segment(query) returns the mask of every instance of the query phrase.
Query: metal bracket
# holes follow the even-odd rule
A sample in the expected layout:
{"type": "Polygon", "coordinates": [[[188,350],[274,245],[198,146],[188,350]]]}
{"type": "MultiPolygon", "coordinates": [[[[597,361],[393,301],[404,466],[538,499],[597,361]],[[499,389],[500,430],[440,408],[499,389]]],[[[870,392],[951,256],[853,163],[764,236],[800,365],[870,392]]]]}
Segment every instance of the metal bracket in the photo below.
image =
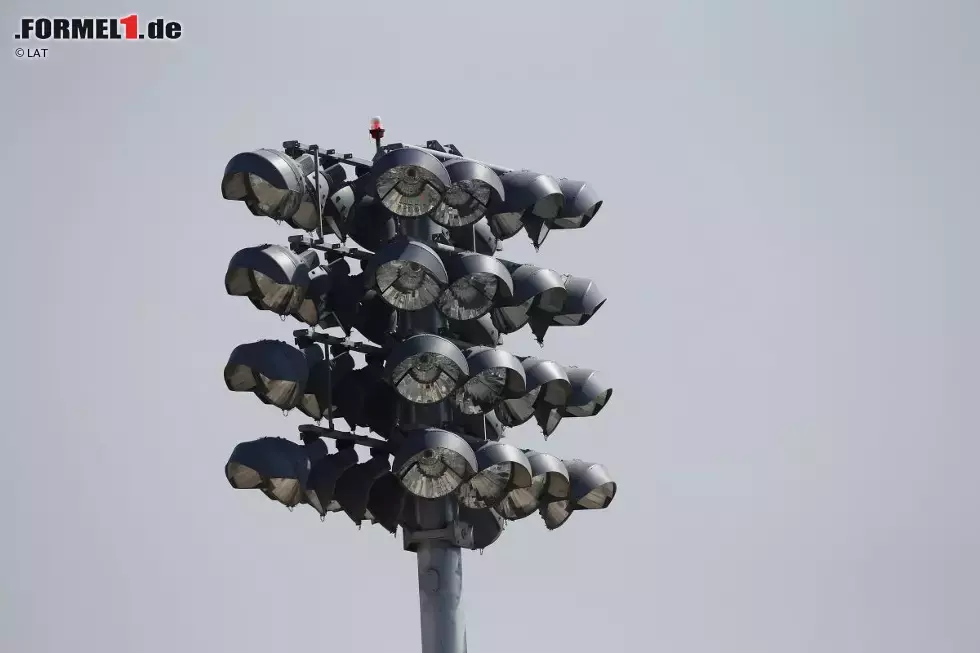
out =
{"type": "Polygon", "coordinates": [[[441,529],[416,531],[403,528],[403,535],[404,551],[417,552],[420,545],[427,542],[441,542],[451,546],[468,549],[475,550],[473,533],[473,529],[470,524],[456,520],[446,527],[441,529]]]}
{"type": "Polygon", "coordinates": [[[355,157],[351,153],[347,153],[338,155],[335,149],[318,150],[319,149],[295,140],[283,141],[283,149],[292,156],[295,153],[308,153],[316,156],[324,167],[339,163],[354,167],[356,174],[360,175],[370,170],[373,163],[372,161],[355,157]]]}

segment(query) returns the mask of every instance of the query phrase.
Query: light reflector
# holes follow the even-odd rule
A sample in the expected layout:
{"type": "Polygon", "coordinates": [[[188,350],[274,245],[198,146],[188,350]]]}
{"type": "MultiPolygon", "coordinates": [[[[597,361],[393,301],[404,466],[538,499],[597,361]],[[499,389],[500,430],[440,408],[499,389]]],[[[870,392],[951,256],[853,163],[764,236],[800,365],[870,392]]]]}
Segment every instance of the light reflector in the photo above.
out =
{"type": "Polygon", "coordinates": [[[444,194],[442,202],[432,214],[432,220],[442,226],[449,228],[468,226],[478,221],[487,213],[488,207],[498,205],[504,196],[504,190],[498,175],[485,165],[469,160],[455,160],[445,166],[450,179],[450,183],[444,194]]]}
{"type": "Polygon", "coordinates": [[[459,349],[450,341],[435,335],[421,334],[407,338],[394,347],[385,365],[387,380],[403,398],[417,404],[430,404],[439,402],[449,397],[467,375],[469,370],[465,357],[459,349]]]}
{"type": "Polygon", "coordinates": [[[475,454],[469,444],[458,435],[439,429],[427,428],[409,431],[395,458],[394,470],[407,491],[418,497],[429,499],[439,498],[455,492],[463,482],[473,475],[478,466],[475,454]]]}
{"type": "Polygon", "coordinates": [[[442,163],[431,154],[412,148],[402,148],[389,151],[375,161],[372,170],[374,177],[377,196],[382,205],[395,215],[408,218],[423,217],[432,212],[442,201],[444,192],[451,182],[448,173],[442,163]]]}
{"type": "Polygon", "coordinates": [[[513,490],[527,488],[531,485],[532,475],[531,465],[523,451],[511,445],[500,442],[489,442],[476,451],[478,471],[459,488],[459,499],[461,504],[470,508],[479,509],[495,506],[513,490]]]}
{"type": "Polygon", "coordinates": [[[448,276],[444,265],[438,255],[427,245],[421,242],[405,238],[399,238],[390,242],[371,259],[365,272],[365,282],[377,290],[384,301],[396,309],[412,311],[427,307],[437,300],[441,291],[448,283],[448,276]]]}

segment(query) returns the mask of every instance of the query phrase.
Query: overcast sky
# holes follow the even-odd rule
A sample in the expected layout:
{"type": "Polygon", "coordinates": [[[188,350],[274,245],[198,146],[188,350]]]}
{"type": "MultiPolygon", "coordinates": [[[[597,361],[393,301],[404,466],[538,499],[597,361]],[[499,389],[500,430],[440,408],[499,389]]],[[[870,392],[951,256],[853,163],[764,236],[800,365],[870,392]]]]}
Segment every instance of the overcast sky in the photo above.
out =
{"type": "Polygon", "coordinates": [[[235,443],[269,435],[293,437],[301,419],[224,389],[221,369],[235,345],[266,337],[288,339],[294,326],[223,293],[222,278],[231,254],[245,246],[284,241],[291,232],[219,197],[222,168],[235,153],[297,139],[369,156],[368,120],[379,113],[393,140],[452,142],[477,159],[591,181],[606,201],[596,220],[584,231],[554,233],[537,255],[523,236],[507,241],[507,257],[595,279],[610,300],[587,327],[552,331],[542,352],[526,333],[508,338],[511,351],[599,369],[616,393],[598,419],[567,420],[546,444],[532,425],[515,430],[515,441],[562,456],[604,462],[619,482],[619,496],[607,511],[575,515],[564,528],[548,533],[536,517],[514,524],[485,555],[465,554],[464,566],[469,646],[472,652],[871,653],[980,652],[980,526],[977,248],[980,243],[980,5],[974,0],[773,2],[559,1],[433,2],[8,2],[2,7],[3,29],[13,34],[21,16],[163,16],[184,26],[179,42],[48,43],[47,58],[15,59],[13,38],[2,61],[2,144],[5,350],[0,527],[0,649],[14,653],[159,653],[175,651],[418,651],[416,562],[381,528],[356,529],[344,516],[321,521],[308,507],[291,513],[256,493],[232,491],[221,470],[235,443]]]}

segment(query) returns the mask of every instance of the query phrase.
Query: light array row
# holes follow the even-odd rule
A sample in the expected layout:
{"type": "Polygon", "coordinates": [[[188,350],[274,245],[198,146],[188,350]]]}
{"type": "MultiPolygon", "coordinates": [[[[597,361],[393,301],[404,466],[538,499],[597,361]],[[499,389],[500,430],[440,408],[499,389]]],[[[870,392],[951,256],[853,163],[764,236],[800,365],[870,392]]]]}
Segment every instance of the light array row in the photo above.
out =
{"type": "Polygon", "coordinates": [[[518,426],[535,418],[546,438],[553,433],[563,418],[596,416],[608,402],[614,391],[603,383],[595,371],[531,357],[517,357],[502,349],[479,346],[461,348],[449,339],[430,334],[416,334],[396,343],[392,348],[366,357],[366,364],[358,369],[349,353],[328,360],[319,344],[300,349],[280,340],[264,340],[241,345],[232,352],[224,371],[225,385],[232,391],[253,393],[264,402],[285,410],[296,408],[317,421],[328,413],[353,425],[365,425],[385,438],[396,420],[399,399],[423,406],[449,402],[454,412],[466,416],[492,414],[502,427],[518,426]]]}
{"type": "Polygon", "coordinates": [[[593,281],[526,264],[516,264],[475,252],[439,251],[419,241],[397,237],[366,261],[363,272],[353,275],[348,262],[340,257],[323,266],[315,248],[298,252],[280,245],[269,244],[241,249],[231,259],[224,279],[227,294],[249,298],[257,308],[291,316],[311,326],[342,326],[348,334],[359,323],[358,316],[363,303],[378,298],[392,309],[413,312],[434,306],[451,322],[464,322],[488,316],[497,333],[510,334],[529,324],[540,342],[550,327],[584,325],[607,301],[593,281]]]}
{"type": "Polygon", "coordinates": [[[453,239],[466,238],[466,229],[485,219],[494,238],[503,241],[525,230],[538,248],[551,230],[581,229],[590,223],[603,203],[589,184],[528,171],[497,172],[488,165],[456,156],[445,162],[426,149],[397,144],[379,151],[373,161],[354,166],[359,176],[348,181],[345,164],[350,158],[323,157],[295,147],[287,150],[263,149],[234,156],[225,167],[221,188],[224,199],[244,202],[253,214],[268,217],[305,231],[318,230],[322,216],[324,227],[340,239],[350,238],[372,250],[397,232],[397,220],[428,217],[453,239]]]}
{"type": "Polygon", "coordinates": [[[450,431],[430,428],[408,431],[394,452],[373,448],[368,459],[361,463],[352,443],[340,441],[332,454],[321,438],[309,438],[303,445],[281,438],[263,438],[237,445],[226,466],[226,478],[235,489],[260,489],[266,496],[291,508],[306,503],[322,516],[332,512],[343,512],[357,524],[367,521],[381,525],[394,534],[399,526],[419,531],[418,504],[455,494],[458,500],[461,520],[474,526],[474,548],[484,548],[497,539],[506,520],[519,520],[538,512],[549,530],[562,526],[575,511],[607,508],[616,495],[616,484],[602,466],[577,460],[562,460],[544,453],[520,449],[502,442],[488,442],[473,449],[467,441],[450,431]]]}

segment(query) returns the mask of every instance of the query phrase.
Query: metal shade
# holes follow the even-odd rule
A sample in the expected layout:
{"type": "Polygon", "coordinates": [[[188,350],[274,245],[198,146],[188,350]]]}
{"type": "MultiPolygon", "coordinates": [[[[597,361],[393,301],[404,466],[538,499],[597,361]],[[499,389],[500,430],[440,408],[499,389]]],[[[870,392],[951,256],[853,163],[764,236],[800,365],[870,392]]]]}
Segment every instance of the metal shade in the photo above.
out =
{"type": "Polygon", "coordinates": [[[350,467],[342,473],[336,484],[334,497],[347,515],[355,524],[359,524],[364,520],[372,518],[368,508],[371,489],[378,480],[390,472],[389,458],[387,454],[372,450],[371,457],[368,461],[350,467]]]}
{"type": "Polygon", "coordinates": [[[545,335],[550,327],[559,326],[577,326],[586,324],[592,317],[604,304],[607,298],[590,279],[567,275],[563,277],[566,296],[561,308],[557,313],[533,312],[530,317],[530,327],[539,342],[543,342],[545,335]]]}
{"type": "Polygon", "coordinates": [[[567,522],[573,512],[583,510],[602,509],[610,504],[616,493],[616,484],[612,481],[607,472],[601,465],[575,460],[565,460],[564,463],[569,473],[570,483],[570,499],[549,502],[542,506],[539,511],[548,529],[553,531],[567,522]]]}
{"type": "Polygon", "coordinates": [[[540,507],[539,512],[548,530],[554,530],[565,524],[570,517],[575,508],[571,501],[567,500],[562,500],[546,502],[540,507]]]}
{"type": "Polygon", "coordinates": [[[494,257],[475,253],[464,253],[446,257],[446,271],[451,282],[438,297],[437,304],[440,311],[449,318],[461,321],[476,319],[488,313],[498,297],[503,301],[510,301],[513,294],[513,284],[510,273],[502,263],[494,257]]]}
{"type": "Polygon", "coordinates": [[[225,475],[232,487],[239,489],[259,489],[270,498],[290,507],[294,506],[301,502],[305,496],[304,492],[310,471],[310,462],[304,446],[281,438],[267,437],[237,445],[225,467],[225,475]]]}
{"type": "Polygon", "coordinates": [[[505,520],[493,508],[475,509],[460,505],[458,515],[459,520],[469,525],[472,530],[472,547],[477,550],[485,549],[495,542],[501,535],[505,527],[505,520]]]}
{"type": "Polygon", "coordinates": [[[311,231],[319,227],[318,205],[322,207],[332,203],[328,200],[344,183],[346,174],[342,166],[336,165],[323,170],[311,155],[305,154],[293,158],[281,151],[270,149],[261,149],[253,152],[241,153],[232,158],[226,166],[222,180],[222,195],[224,199],[244,202],[253,214],[283,221],[296,228],[311,231]],[[315,193],[319,174],[319,196],[315,193]]]}
{"type": "Polygon", "coordinates": [[[503,333],[512,333],[523,327],[529,321],[531,312],[538,312],[550,315],[560,312],[568,293],[561,275],[552,270],[526,264],[514,267],[512,272],[513,288],[513,295],[509,305],[493,308],[491,314],[495,326],[503,333]]]}
{"type": "Polygon", "coordinates": [[[416,496],[429,499],[439,498],[451,494],[479,468],[476,456],[469,444],[458,435],[441,429],[427,428],[409,431],[395,456],[394,471],[407,491],[416,496]]]}
{"type": "Polygon", "coordinates": [[[570,396],[572,391],[570,380],[564,368],[555,362],[528,357],[520,360],[525,372],[527,392],[521,398],[503,400],[495,409],[495,414],[505,426],[511,427],[520,425],[528,421],[535,413],[535,406],[542,405],[557,407],[565,404],[570,396]]]}
{"type": "Polygon", "coordinates": [[[377,251],[398,235],[398,227],[395,218],[378,201],[370,197],[363,197],[352,208],[347,219],[347,236],[352,239],[360,246],[370,251],[377,251]]]}
{"type": "Polygon", "coordinates": [[[534,417],[543,434],[546,439],[554,433],[564,416],[561,411],[560,408],[543,403],[539,403],[534,410],[534,417]]]}
{"type": "Polygon", "coordinates": [[[565,301],[561,309],[552,319],[552,324],[556,326],[576,326],[586,324],[592,317],[604,304],[607,298],[592,280],[586,278],[567,276],[564,283],[567,293],[565,301]]]}
{"type": "Polygon", "coordinates": [[[450,396],[468,375],[468,365],[462,352],[451,341],[438,336],[427,334],[419,334],[408,338],[394,347],[385,364],[386,379],[402,397],[416,404],[430,404],[439,402],[450,396]]]}
{"type": "Polygon", "coordinates": [[[329,512],[336,512],[342,509],[339,503],[335,499],[335,493],[337,482],[343,473],[358,462],[358,455],[352,444],[344,443],[344,449],[339,442],[337,453],[321,458],[312,465],[306,491],[306,501],[322,516],[329,512]]]}
{"type": "Polygon", "coordinates": [[[507,428],[499,421],[494,412],[475,415],[462,414],[457,408],[452,421],[463,433],[488,441],[498,441],[504,437],[507,428]]]}
{"type": "Polygon", "coordinates": [[[290,313],[294,318],[311,326],[321,325],[324,329],[340,325],[348,332],[356,314],[356,298],[352,297],[350,292],[344,292],[350,284],[350,266],[344,259],[338,259],[326,265],[316,267],[310,271],[304,297],[297,307],[290,313]]]}
{"type": "Polygon", "coordinates": [[[524,217],[523,222],[525,231],[531,240],[536,252],[542,246],[551,230],[552,221],[543,219],[532,215],[524,217]]]}
{"type": "Polygon", "coordinates": [[[449,228],[468,226],[480,220],[487,212],[488,208],[500,204],[504,195],[504,190],[498,175],[485,165],[474,161],[466,160],[455,160],[445,165],[451,183],[445,190],[442,203],[436,207],[431,216],[432,220],[442,226],[449,228]]]}
{"type": "Polygon", "coordinates": [[[399,479],[395,474],[388,472],[382,476],[373,484],[369,493],[367,508],[372,523],[377,524],[394,534],[397,529],[407,494],[399,479]]]}
{"type": "Polygon", "coordinates": [[[369,291],[358,304],[354,321],[354,328],[363,336],[374,343],[381,344],[386,342],[393,324],[395,309],[381,298],[377,291],[369,291]]]}
{"type": "Polygon", "coordinates": [[[501,336],[490,313],[475,319],[462,321],[449,320],[448,327],[450,334],[463,342],[490,347],[495,347],[501,344],[501,336]]]}
{"type": "Polygon", "coordinates": [[[590,222],[601,207],[602,201],[594,189],[584,181],[561,179],[559,185],[564,196],[564,203],[559,217],[552,222],[551,229],[573,229],[584,228],[590,222]]]}
{"type": "MultiPolygon", "coordinates": [[[[420,503],[429,501],[420,498],[406,491],[405,497],[403,501],[401,513],[399,517],[399,523],[404,530],[415,531],[425,530],[421,523],[420,514],[420,503]]],[[[426,507],[421,510],[427,511],[426,507]]]]}
{"type": "Polygon", "coordinates": [[[506,397],[520,397],[526,394],[526,380],[523,366],[517,358],[505,350],[479,346],[464,350],[469,370],[469,377],[456,391],[454,395],[455,404],[462,414],[475,415],[490,412],[500,400],[506,397]]]}
{"type": "Polygon", "coordinates": [[[475,452],[479,470],[459,487],[458,493],[460,504],[467,507],[477,509],[491,507],[503,500],[512,490],[530,487],[532,478],[531,465],[523,451],[511,445],[500,442],[489,442],[475,452]]]}
{"type": "Polygon", "coordinates": [[[576,510],[604,509],[609,506],[616,494],[617,484],[613,481],[605,467],[599,464],[577,460],[564,460],[565,465],[568,470],[571,483],[570,498],[574,504],[576,510]]]}
{"type": "Polygon", "coordinates": [[[310,272],[320,264],[315,250],[308,250],[302,254],[298,254],[283,246],[267,244],[240,250],[231,259],[225,277],[225,288],[228,295],[248,297],[257,308],[282,315],[286,315],[298,310],[304,299],[310,282],[310,272]]]}
{"type": "Polygon", "coordinates": [[[514,171],[501,176],[501,180],[505,195],[501,204],[489,218],[490,228],[498,239],[507,239],[517,234],[524,226],[524,216],[535,216],[543,220],[552,220],[559,217],[564,201],[559,184],[554,178],[539,173],[527,171],[514,171]]]}
{"type": "Polygon", "coordinates": [[[337,412],[337,407],[334,390],[347,379],[348,375],[354,370],[355,363],[352,357],[348,352],[329,360],[325,360],[318,362],[311,367],[303,395],[297,407],[304,413],[316,421],[328,414],[328,408],[332,408],[335,417],[337,412]]]}
{"type": "Polygon", "coordinates": [[[329,191],[331,193],[324,205],[322,213],[323,226],[339,239],[345,240],[348,234],[351,214],[357,203],[356,191],[352,185],[345,184],[338,188],[336,187],[346,179],[346,172],[341,164],[336,164],[324,171],[333,182],[329,191]]]}
{"type": "Polygon", "coordinates": [[[510,520],[522,519],[536,512],[544,504],[557,501],[567,501],[570,494],[570,482],[568,470],[562,461],[551,455],[539,452],[528,452],[527,457],[530,464],[532,478],[529,486],[511,490],[507,495],[495,508],[501,515],[510,520]]]}
{"type": "Polygon", "coordinates": [[[594,370],[572,367],[566,369],[572,388],[572,392],[565,404],[557,408],[563,417],[587,417],[597,415],[607,403],[614,390],[605,385],[594,370]]]}
{"type": "Polygon", "coordinates": [[[444,165],[431,154],[412,148],[402,148],[389,151],[376,160],[372,167],[376,196],[382,205],[395,215],[410,218],[426,216],[441,204],[444,193],[451,182],[449,175],[444,165]]]}
{"type": "Polygon", "coordinates": [[[441,291],[448,283],[448,276],[443,262],[433,249],[422,242],[405,238],[397,238],[378,251],[370,260],[366,269],[364,278],[369,287],[377,289],[383,300],[396,309],[410,311],[419,310],[428,306],[437,300],[441,291]]]}
{"type": "Polygon", "coordinates": [[[333,399],[338,409],[338,416],[343,418],[351,428],[367,427],[383,437],[387,437],[396,423],[396,409],[400,399],[394,389],[384,381],[384,370],[381,364],[370,363],[364,367],[355,370],[345,377],[343,382],[337,385],[333,394],[333,399]]]}
{"type": "Polygon", "coordinates": [[[499,240],[494,236],[488,222],[479,222],[472,226],[453,228],[449,229],[450,240],[455,247],[487,255],[492,255],[499,249],[499,240]]]}
{"type": "Polygon", "coordinates": [[[285,410],[289,410],[297,406],[303,395],[309,372],[308,362],[304,352],[282,341],[268,340],[240,345],[233,350],[224,369],[224,379],[229,390],[240,392],[252,392],[265,402],[285,410]]]}

